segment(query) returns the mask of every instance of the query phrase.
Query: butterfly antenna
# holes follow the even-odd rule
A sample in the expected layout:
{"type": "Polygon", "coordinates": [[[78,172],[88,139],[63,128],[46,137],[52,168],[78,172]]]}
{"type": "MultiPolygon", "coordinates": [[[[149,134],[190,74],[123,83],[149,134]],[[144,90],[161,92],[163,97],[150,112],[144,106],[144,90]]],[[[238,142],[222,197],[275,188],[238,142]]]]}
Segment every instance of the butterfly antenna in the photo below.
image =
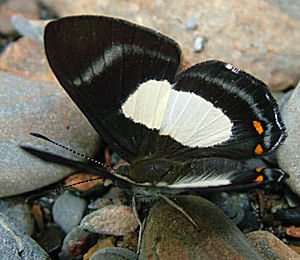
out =
{"type": "Polygon", "coordinates": [[[117,170],[115,170],[111,167],[104,163],[98,161],[85,155],[78,152],[68,147],[53,140],[41,134],[33,132],[30,132],[30,136],[31,135],[38,138],[45,140],[51,143],[68,151],[87,160],[99,165],[100,166],[104,168],[108,168],[110,170],[115,172],[117,170]]]}
{"type": "Polygon", "coordinates": [[[26,198],[25,202],[28,203],[29,203],[40,198],[48,195],[52,193],[59,192],[70,189],[71,188],[77,185],[93,181],[100,179],[103,179],[103,177],[98,177],[94,178],[85,180],[72,184],[59,187],[60,188],[50,189],[48,190],[35,195],[32,195],[26,198]]]}

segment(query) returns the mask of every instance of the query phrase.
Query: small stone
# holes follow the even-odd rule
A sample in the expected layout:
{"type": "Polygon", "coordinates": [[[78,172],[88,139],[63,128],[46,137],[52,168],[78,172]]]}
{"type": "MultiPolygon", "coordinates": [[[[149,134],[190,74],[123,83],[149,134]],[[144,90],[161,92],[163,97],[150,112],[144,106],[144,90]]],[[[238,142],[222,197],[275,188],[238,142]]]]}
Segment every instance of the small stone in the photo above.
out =
{"type": "Polygon", "coordinates": [[[283,108],[282,113],[283,120],[286,126],[287,130],[287,138],[279,148],[276,153],[278,159],[278,163],[281,169],[287,172],[291,177],[287,179],[287,183],[291,189],[300,197],[300,105],[300,82],[293,92],[290,98],[283,108]]]}
{"type": "Polygon", "coordinates": [[[115,247],[107,247],[109,248],[105,248],[98,251],[95,254],[94,253],[90,259],[91,260],[136,260],[138,259],[138,255],[134,252],[131,251],[127,249],[115,247]]]}
{"type": "Polygon", "coordinates": [[[178,196],[170,198],[173,202],[183,209],[196,223],[199,230],[197,230],[185,216],[177,209],[162,200],[156,203],[151,209],[148,216],[142,238],[141,251],[139,258],[141,260],[148,259],[154,256],[158,259],[188,259],[192,258],[203,259],[261,259],[260,255],[241,232],[229,219],[225,214],[212,203],[200,197],[194,196],[178,196]]]}
{"type": "Polygon", "coordinates": [[[248,239],[260,253],[264,259],[270,259],[268,260],[279,259],[285,260],[294,259],[300,259],[300,255],[299,255],[294,251],[291,249],[275,236],[271,233],[267,231],[253,231],[255,232],[248,233],[246,236],[248,239]]]}
{"type": "Polygon", "coordinates": [[[57,82],[55,77],[48,64],[45,54],[43,46],[38,42],[35,39],[24,37],[14,42],[10,43],[0,57],[0,67],[2,70],[7,71],[24,76],[30,78],[48,81],[51,82],[57,82]]]}
{"type": "Polygon", "coordinates": [[[194,52],[198,53],[202,51],[204,47],[204,45],[205,39],[203,37],[199,36],[194,40],[194,52]]]}
{"type": "Polygon", "coordinates": [[[132,209],[127,206],[121,206],[109,205],[86,216],[82,220],[80,226],[86,230],[97,233],[115,235],[120,236],[125,236],[128,232],[133,231],[138,227],[137,221],[132,209]]]}
{"type": "Polygon", "coordinates": [[[187,25],[187,29],[190,30],[195,30],[197,27],[197,22],[195,17],[191,17],[188,21],[187,25]]]}
{"type": "Polygon", "coordinates": [[[56,223],[67,233],[68,233],[78,225],[84,213],[87,203],[84,199],[75,196],[69,193],[64,193],[57,198],[53,206],[53,218],[55,222],[56,223]]]}
{"type": "Polygon", "coordinates": [[[61,259],[82,259],[83,255],[88,251],[93,244],[95,244],[98,238],[98,235],[88,232],[77,226],[69,233],[68,233],[63,242],[62,250],[61,251],[59,255],[60,260],[61,259]]]}
{"type": "Polygon", "coordinates": [[[0,253],[1,259],[42,259],[40,260],[47,259],[51,259],[44,250],[32,239],[22,231],[18,230],[18,224],[16,223],[9,217],[4,214],[0,213],[0,253]]]}
{"type": "Polygon", "coordinates": [[[300,227],[296,227],[292,226],[286,229],[286,234],[289,236],[297,238],[300,238],[300,227]]]}
{"type": "Polygon", "coordinates": [[[113,247],[115,246],[115,242],[116,238],[111,236],[104,239],[99,240],[97,244],[95,245],[84,255],[83,260],[89,260],[94,253],[101,249],[109,247],[113,247]]]}
{"type": "Polygon", "coordinates": [[[29,19],[25,17],[23,17],[19,15],[13,15],[11,19],[11,21],[13,24],[18,33],[23,36],[34,39],[42,44],[44,43],[44,29],[46,25],[50,20],[39,20],[29,19]]]}
{"type": "Polygon", "coordinates": [[[39,206],[35,204],[32,207],[32,215],[34,216],[35,222],[37,226],[39,232],[44,232],[45,227],[43,217],[43,212],[40,206],[39,206]]]}

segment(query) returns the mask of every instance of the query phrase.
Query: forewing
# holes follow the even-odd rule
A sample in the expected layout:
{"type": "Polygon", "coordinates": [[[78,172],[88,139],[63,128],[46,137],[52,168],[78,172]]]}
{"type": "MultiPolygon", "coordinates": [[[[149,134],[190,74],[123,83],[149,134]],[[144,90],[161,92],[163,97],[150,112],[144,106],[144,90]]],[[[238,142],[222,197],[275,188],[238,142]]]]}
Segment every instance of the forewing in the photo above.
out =
{"type": "Polygon", "coordinates": [[[45,30],[45,48],[49,63],[59,82],[88,119],[98,133],[102,135],[106,142],[125,159],[129,161],[138,155],[142,155],[154,149],[153,145],[157,137],[157,132],[149,129],[141,124],[136,124],[132,121],[127,119],[120,111],[121,106],[131,93],[135,91],[138,85],[151,79],[172,81],[180,63],[180,49],[174,41],[152,30],[118,19],[99,16],[79,16],[65,18],[49,23],[45,30]]]}

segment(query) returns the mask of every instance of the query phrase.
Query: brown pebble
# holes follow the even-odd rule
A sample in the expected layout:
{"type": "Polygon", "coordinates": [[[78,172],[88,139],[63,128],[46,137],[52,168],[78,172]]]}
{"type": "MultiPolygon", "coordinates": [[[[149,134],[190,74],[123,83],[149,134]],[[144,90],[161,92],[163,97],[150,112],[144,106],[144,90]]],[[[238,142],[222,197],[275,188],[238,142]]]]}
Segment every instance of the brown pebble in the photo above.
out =
{"type": "Polygon", "coordinates": [[[296,227],[292,226],[286,229],[286,234],[293,237],[300,238],[300,227],[296,227]]]}
{"type": "Polygon", "coordinates": [[[271,233],[267,231],[253,231],[255,232],[248,233],[246,236],[248,239],[260,253],[264,259],[272,260],[275,259],[287,260],[290,259],[300,259],[300,255],[299,255],[294,251],[286,245],[274,235],[271,233]]]}
{"type": "Polygon", "coordinates": [[[104,248],[109,247],[114,247],[115,245],[116,238],[112,236],[110,236],[104,239],[99,240],[98,243],[91,248],[90,248],[88,252],[84,255],[83,260],[89,260],[92,255],[97,251],[104,248]]]}

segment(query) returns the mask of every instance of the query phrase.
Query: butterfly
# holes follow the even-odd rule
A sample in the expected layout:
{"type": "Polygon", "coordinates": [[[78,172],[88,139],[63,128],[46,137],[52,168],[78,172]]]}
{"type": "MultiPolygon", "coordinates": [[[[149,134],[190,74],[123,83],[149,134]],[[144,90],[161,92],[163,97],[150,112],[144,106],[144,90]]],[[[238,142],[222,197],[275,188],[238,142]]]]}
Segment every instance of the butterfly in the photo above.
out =
{"type": "Polygon", "coordinates": [[[130,189],[137,194],[178,194],[193,190],[201,191],[230,190],[254,187],[265,184],[281,182],[288,175],[279,169],[271,168],[250,168],[245,161],[250,158],[263,156],[275,150],[286,137],[284,124],[281,118],[276,102],[263,82],[225,62],[214,60],[199,63],[181,71],[181,51],[179,45],[168,37],[148,28],[137,25],[121,19],[101,16],[71,16],[52,21],[46,26],[44,35],[45,49],[49,64],[61,85],[96,130],[104,139],[110,148],[131,164],[117,171],[109,171],[105,168],[66,158],[30,147],[21,148],[43,160],[65,165],[112,180],[118,185],[130,189]]]}

